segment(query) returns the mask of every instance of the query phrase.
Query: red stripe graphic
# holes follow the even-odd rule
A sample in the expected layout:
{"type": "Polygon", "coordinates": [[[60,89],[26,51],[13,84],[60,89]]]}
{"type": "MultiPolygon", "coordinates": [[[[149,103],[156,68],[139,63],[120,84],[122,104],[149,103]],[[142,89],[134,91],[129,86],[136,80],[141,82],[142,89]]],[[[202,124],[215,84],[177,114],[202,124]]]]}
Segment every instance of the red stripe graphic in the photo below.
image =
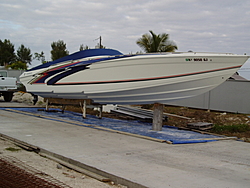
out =
{"type": "Polygon", "coordinates": [[[133,79],[119,80],[101,81],[82,82],[71,82],[55,83],[55,85],[78,85],[83,84],[81,85],[88,84],[94,84],[111,83],[128,82],[142,81],[155,80],[160,79],[164,79],[178,77],[188,76],[198,74],[208,73],[213,72],[225,70],[239,68],[241,67],[241,65],[239,66],[235,66],[224,68],[217,69],[205,71],[195,72],[194,73],[182,74],[169,76],[155,77],[149,78],[133,79]]]}

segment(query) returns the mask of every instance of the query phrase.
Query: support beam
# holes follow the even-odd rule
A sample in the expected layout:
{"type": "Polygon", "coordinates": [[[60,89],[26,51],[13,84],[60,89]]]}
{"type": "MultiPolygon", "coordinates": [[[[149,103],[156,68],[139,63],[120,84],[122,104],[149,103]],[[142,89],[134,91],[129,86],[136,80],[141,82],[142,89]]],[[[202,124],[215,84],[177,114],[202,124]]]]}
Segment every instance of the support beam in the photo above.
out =
{"type": "Polygon", "coordinates": [[[80,105],[80,106],[82,113],[82,117],[85,118],[86,118],[87,110],[87,108],[99,108],[100,110],[100,114],[99,112],[98,118],[100,118],[101,120],[102,116],[103,109],[102,105],[101,105],[97,103],[91,103],[93,102],[89,99],[68,99],[50,98],[44,98],[44,100],[46,103],[46,111],[49,111],[49,105],[62,106],[62,112],[63,114],[65,110],[68,105],[70,106],[75,105],[80,105]]]}
{"type": "Polygon", "coordinates": [[[45,110],[48,111],[49,111],[49,99],[47,97],[46,102],[46,106],[45,110]]]}
{"type": "Polygon", "coordinates": [[[62,105],[62,112],[63,114],[66,108],[66,105],[62,105]]]}
{"type": "Polygon", "coordinates": [[[86,104],[86,100],[83,101],[82,112],[83,112],[82,117],[85,118],[86,118],[86,111],[87,105],[86,104]]]}
{"type": "Polygon", "coordinates": [[[98,118],[101,119],[102,119],[103,106],[101,105],[99,108],[99,114],[98,118]]]}
{"type": "Polygon", "coordinates": [[[159,103],[155,103],[154,106],[153,112],[154,110],[153,117],[153,121],[152,130],[155,131],[160,131],[162,130],[163,116],[163,109],[164,105],[159,103]]]}
{"type": "Polygon", "coordinates": [[[86,100],[81,101],[80,104],[79,102],[82,113],[82,116],[85,120],[86,116],[86,109],[87,105],[86,104],[86,100]]]}

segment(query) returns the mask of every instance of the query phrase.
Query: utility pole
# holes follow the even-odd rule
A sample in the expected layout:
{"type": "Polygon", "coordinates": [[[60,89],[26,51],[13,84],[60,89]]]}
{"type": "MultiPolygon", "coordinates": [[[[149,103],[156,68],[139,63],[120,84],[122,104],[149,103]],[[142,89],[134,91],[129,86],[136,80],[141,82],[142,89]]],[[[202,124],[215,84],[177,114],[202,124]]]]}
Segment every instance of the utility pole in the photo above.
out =
{"type": "Polygon", "coordinates": [[[102,43],[102,39],[100,35],[99,40],[100,38],[99,46],[100,50],[102,48],[101,41],[102,43]]]}
{"type": "MultiPolygon", "coordinates": [[[[103,48],[101,42],[102,44],[102,37],[101,36],[98,38],[94,40],[98,40],[99,38],[99,47],[100,49],[103,48]]],[[[96,47],[98,47],[97,45],[96,47]]]]}

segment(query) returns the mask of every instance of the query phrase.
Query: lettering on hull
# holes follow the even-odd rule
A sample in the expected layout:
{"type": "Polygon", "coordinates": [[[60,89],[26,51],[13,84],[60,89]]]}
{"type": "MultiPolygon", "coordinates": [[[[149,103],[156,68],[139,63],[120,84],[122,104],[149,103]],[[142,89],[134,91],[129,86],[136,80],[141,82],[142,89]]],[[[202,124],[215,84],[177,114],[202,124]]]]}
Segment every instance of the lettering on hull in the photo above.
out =
{"type": "MultiPolygon", "coordinates": [[[[187,61],[208,61],[209,59],[207,58],[193,58],[195,59],[189,58],[184,59],[187,61]]],[[[212,61],[212,60],[211,58],[210,61],[212,61]]]]}

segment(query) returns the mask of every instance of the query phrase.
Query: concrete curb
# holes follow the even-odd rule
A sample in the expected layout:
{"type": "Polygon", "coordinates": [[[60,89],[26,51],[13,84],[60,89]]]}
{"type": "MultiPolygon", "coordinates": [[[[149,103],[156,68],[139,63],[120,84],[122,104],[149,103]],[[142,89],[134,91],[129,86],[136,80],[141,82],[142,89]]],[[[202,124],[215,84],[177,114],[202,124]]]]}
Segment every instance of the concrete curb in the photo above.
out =
{"type": "Polygon", "coordinates": [[[57,162],[70,168],[77,171],[80,169],[82,170],[80,171],[85,171],[86,175],[90,176],[101,181],[107,182],[108,181],[112,181],[116,184],[119,184],[127,186],[130,188],[147,188],[147,187],[142,185],[123,178],[96,168],[80,162],[76,160],[57,154],[50,151],[46,150],[40,148],[40,150],[39,154],[44,155],[45,153],[45,156],[53,160],[53,159],[57,162]]]}
{"type": "Polygon", "coordinates": [[[10,141],[19,146],[30,151],[32,150],[42,156],[46,157],[59,163],[69,168],[89,176],[100,181],[105,182],[109,182],[111,181],[115,183],[115,184],[119,184],[124,185],[130,188],[149,188],[145,186],[134,182],[104,171],[80,162],[76,160],[57,154],[51,151],[46,150],[22,141],[11,137],[4,134],[0,133],[0,137],[10,141]]]}

